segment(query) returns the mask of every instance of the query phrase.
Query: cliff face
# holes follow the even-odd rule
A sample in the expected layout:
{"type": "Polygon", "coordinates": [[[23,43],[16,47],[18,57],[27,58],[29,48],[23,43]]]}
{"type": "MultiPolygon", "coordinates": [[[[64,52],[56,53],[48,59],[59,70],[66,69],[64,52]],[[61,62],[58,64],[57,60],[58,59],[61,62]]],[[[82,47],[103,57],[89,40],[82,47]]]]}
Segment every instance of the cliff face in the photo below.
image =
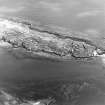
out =
{"type": "Polygon", "coordinates": [[[31,22],[25,21],[18,19],[7,19],[1,18],[0,21],[0,39],[1,43],[0,46],[2,46],[6,44],[11,47],[13,51],[14,50],[19,49],[24,50],[25,53],[28,53],[28,56],[33,57],[38,56],[50,58],[55,58],[61,60],[69,60],[73,58],[78,59],[84,59],[93,58],[99,54],[103,54],[104,52],[104,47],[98,44],[93,40],[86,36],[85,34],[72,32],[62,28],[49,26],[43,26],[39,24],[31,24],[31,22]]]}

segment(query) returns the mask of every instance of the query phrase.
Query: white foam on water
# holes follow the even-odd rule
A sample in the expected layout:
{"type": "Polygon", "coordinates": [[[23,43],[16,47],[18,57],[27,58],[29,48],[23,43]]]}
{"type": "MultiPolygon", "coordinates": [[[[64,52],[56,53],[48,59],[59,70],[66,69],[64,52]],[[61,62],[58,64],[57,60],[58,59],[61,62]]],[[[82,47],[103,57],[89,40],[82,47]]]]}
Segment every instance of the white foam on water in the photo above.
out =
{"type": "Polygon", "coordinates": [[[33,103],[33,105],[41,105],[41,103],[39,102],[35,102],[37,103],[33,103]]]}
{"type": "Polygon", "coordinates": [[[1,41],[0,42],[0,47],[6,47],[13,46],[7,42],[1,41]]]}
{"type": "Polygon", "coordinates": [[[0,18],[0,32],[3,32],[7,30],[8,29],[16,29],[22,32],[29,33],[29,32],[28,28],[24,26],[24,28],[21,23],[18,23],[14,22],[4,19],[0,18]]]}
{"type": "Polygon", "coordinates": [[[102,64],[105,68],[105,54],[99,55],[96,50],[93,52],[93,56],[100,58],[98,59],[100,64],[102,64]]]}
{"type": "Polygon", "coordinates": [[[105,54],[101,55],[100,56],[103,64],[105,64],[105,54]]]}
{"type": "Polygon", "coordinates": [[[98,56],[98,54],[96,50],[93,52],[93,56],[98,56]]]}

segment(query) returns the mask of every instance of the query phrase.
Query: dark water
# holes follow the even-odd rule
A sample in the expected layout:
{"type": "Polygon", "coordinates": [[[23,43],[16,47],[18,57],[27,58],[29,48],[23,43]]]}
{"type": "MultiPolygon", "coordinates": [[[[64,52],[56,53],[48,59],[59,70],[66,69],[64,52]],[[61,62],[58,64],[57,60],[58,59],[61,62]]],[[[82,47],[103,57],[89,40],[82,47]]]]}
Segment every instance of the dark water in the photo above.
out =
{"type": "Polygon", "coordinates": [[[48,96],[52,96],[56,98],[58,100],[57,102],[63,105],[69,105],[71,102],[71,105],[104,105],[105,103],[104,98],[105,100],[105,76],[105,69],[102,63],[101,59],[98,58],[88,62],[74,61],[61,62],[48,60],[44,59],[26,59],[18,58],[14,56],[6,49],[0,48],[0,82],[1,86],[5,86],[2,88],[6,88],[6,90],[13,94],[16,94],[18,98],[19,97],[25,98],[29,100],[36,99],[47,98],[48,96]],[[68,84],[68,82],[70,86],[68,92],[70,91],[71,97],[70,95],[71,99],[69,101],[64,96],[65,99],[58,97],[63,97],[60,92],[63,85],[68,84]],[[78,87],[81,83],[81,86],[78,94],[78,87]]]}
{"type": "Polygon", "coordinates": [[[81,77],[79,78],[91,77],[104,76],[105,70],[104,71],[104,67],[101,63],[103,62],[101,60],[97,58],[98,59],[91,60],[86,62],[80,61],[75,61],[75,60],[64,62],[55,61],[37,58],[35,59],[30,59],[18,58],[11,54],[13,53],[9,52],[8,51],[8,50],[1,48],[0,49],[0,78],[5,78],[22,79],[39,79],[62,78],[70,78],[81,77]]]}

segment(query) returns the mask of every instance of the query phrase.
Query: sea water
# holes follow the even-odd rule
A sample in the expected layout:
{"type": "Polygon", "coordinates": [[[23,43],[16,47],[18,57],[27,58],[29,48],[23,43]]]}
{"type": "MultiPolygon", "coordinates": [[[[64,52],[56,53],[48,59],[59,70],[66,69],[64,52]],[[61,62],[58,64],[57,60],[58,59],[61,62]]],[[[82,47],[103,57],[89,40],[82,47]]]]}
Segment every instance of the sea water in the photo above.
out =
{"type": "Polygon", "coordinates": [[[82,77],[86,77],[91,76],[91,77],[100,76],[104,75],[105,72],[104,67],[104,57],[101,56],[101,59],[97,58],[93,60],[87,61],[75,61],[77,60],[66,61],[62,62],[64,61],[59,62],[61,61],[52,60],[37,58],[32,59],[30,58],[21,58],[15,57],[12,53],[7,50],[3,48],[0,48],[0,78],[6,79],[4,78],[19,79],[41,79],[64,78],[71,78],[73,75],[73,78],[78,76],[82,78],[82,77]]]}

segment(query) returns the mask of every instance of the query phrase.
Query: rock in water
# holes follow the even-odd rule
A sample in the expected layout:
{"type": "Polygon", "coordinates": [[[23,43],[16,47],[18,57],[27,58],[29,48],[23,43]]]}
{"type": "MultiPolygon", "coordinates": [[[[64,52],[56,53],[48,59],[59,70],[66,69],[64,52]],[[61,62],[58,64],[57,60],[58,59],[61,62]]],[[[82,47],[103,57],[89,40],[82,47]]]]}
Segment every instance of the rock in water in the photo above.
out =
{"type": "Polygon", "coordinates": [[[47,26],[43,26],[36,24],[34,24],[34,25],[27,21],[24,21],[20,19],[11,19],[1,18],[0,21],[0,39],[1,43],[0,46],[9,46],[9,48],[12,48],[12,51],[16,51],[19,50],[24,53],[29,57],[31,57],[33,58],[37,56],[61,60],[69,60],[73,58],[78,59],[84,59],[93,58],[97,56],[99,49],[101,52],[101,54],[103,54],[105,48],[96,43],[97,42],[90,39],[88,38],[90,37],[83,37],[87,35],[80,33],[76,33],[71,31],[65,30],[63,28],[47,26]]]}

